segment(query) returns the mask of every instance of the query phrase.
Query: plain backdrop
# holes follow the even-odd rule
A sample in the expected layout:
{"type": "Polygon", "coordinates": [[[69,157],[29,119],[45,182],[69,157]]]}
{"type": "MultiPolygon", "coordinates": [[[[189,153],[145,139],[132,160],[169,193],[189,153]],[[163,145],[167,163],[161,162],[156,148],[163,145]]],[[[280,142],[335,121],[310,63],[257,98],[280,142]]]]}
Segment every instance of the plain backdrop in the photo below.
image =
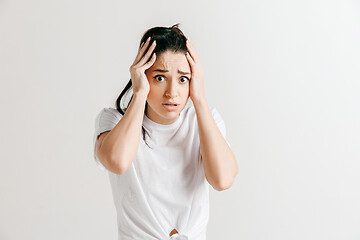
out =
{"type": "Polygon", "coordinates": [[[209,240],[237,239],[242,240],[360,240],[360,234],[360,95],[360,2],[353,0],[314,0],[292,1],[282,0],[200,1],[38,0],[1,0],[0,5],[0,97],[1,103],[0,240],[30,240],[117,239],[116,216],[108,175],[96,166],[93,156],[93,138],[95,117],[103,107],[114,107],[116,98],[130,78],[129,69],[136,55],[141,36],[149,28],[157,26],[171,26],[178,23],[185,34],[194,44],[205,72],[205,90],[209,105],[217,108],[226,123],[227,137],[238,160],[239,172],[231,189],[219,192],[211,188],[210,197],[211,208],[207,234],[209,240]]]}

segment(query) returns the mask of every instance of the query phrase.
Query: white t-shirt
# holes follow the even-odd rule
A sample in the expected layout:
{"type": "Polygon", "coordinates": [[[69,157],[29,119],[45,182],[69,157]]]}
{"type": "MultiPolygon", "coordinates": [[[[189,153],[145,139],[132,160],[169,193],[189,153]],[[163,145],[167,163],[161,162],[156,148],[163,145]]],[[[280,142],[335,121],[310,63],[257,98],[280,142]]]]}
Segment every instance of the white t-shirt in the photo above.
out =
{"type": "MultiPolygon", "coordinates": [[[[177,239],[206,240],[206,229],[209,217],[209,185],[206,179],[202,163],[197,120],[194,106],[192,105],[184,108],[175,122],[169,125],[162,125],[150,120],[144,113],[143,126],[150,135],[145,134],[145,140],[151,148],[146,145],[141,131],[139,146],[137,154],[131,165],[126,172],[120,175],[108,171],[101,163],[97,156],[95,145],[99,134],[113,129],[123,116],[114,108],[103,108],[96,118],[94,140],[94,158],[100,168],[108,172],[117,213],[118,231],[118,236],[120,240],[167,239],[177,239]],[[170,233],[174,228],[178,233],[169,237],[170,233]]],[[[223,120],[215,108],[210,108],[216,123],[224,137],[226,136],[226,128],[223,120]]]]}

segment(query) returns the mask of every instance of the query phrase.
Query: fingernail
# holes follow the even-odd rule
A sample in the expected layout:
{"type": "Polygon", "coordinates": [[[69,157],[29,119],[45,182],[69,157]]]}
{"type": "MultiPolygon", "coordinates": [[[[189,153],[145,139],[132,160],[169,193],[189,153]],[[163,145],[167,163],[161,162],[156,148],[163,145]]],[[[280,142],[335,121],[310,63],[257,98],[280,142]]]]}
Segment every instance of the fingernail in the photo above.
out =
{"type": "Polygon", "coordinates": [[[151,36],[149,36],[147,40],[147,41],[150,40],[151,36]]]}

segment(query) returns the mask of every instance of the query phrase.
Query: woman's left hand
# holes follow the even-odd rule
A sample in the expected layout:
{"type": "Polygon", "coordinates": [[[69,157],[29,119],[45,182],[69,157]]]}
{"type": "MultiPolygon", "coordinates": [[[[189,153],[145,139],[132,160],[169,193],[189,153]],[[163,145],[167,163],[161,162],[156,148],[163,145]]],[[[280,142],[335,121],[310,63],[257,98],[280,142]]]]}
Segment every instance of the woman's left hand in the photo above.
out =
{"type": "Polygon", "coordinates": [[[190,92],[190,97],[194,104],[198,101],[205,99],[204,82],[204,72],[202,67],[200,63],[199,57],[195,49],[193,44],[187,38],[187,43],[186,43],[188,51],[189,52],[185,55],[190,65],[191,71],[190,92]]]}

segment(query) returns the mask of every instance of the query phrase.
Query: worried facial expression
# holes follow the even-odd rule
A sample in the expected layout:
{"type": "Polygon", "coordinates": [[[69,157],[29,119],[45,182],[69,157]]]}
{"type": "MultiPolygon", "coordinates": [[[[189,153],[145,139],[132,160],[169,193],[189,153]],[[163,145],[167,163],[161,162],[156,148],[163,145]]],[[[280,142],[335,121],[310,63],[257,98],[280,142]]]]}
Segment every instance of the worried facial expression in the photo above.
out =
{"type": "Polygon", "coordinates": [[[185,106],[189,97],[189,93],[191,74],[189,63],[184,53],[176,53],[168,50],[156,56],[156,60],[152,66],[145,71],[150,86],[150,90],[147,99],[148,107],[147,105],[146,116],[153,121],[160,124],[167,125],[176,121],[180,115],[180,113],[185,106]],[[176,106],[172,106],[171,104],[176,104],[176,106]]]}

